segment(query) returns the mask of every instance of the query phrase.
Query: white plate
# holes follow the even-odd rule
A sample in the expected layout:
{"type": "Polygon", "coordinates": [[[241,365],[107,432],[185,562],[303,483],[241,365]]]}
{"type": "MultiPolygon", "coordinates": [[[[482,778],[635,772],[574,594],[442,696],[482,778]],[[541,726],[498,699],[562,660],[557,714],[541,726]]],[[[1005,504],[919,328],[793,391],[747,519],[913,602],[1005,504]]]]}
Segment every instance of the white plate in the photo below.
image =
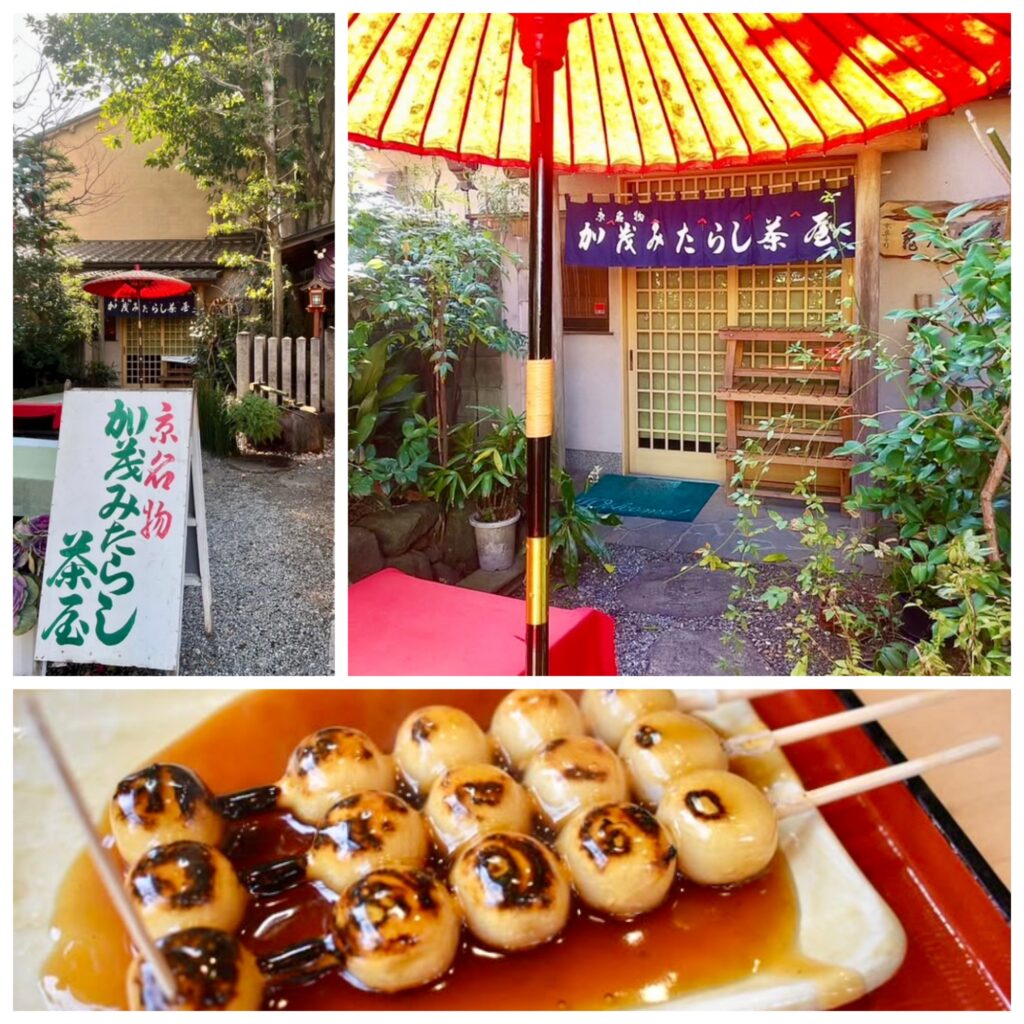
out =
{"type": "MultiPolygon", "coordinates": [[[[881,985],[899,968],[907,945],[902,927],[816,811],[783,821],[780,827],[780,844],[789,862],[799,901],[798,951],[815,962],[813,969],[792,972],[766,971],[741,981],[662,1003],[661,1009],[823,1009],[842,1005],[881,985]]],[[[92,691],[49,691],[41,696],[97,820],[102,814],[112,783],[238,694],[237,691],[168,691],[92,691]]],[[[81,846],[77,834],[67,834],[70,823],[63,797],[57,791],[36,742],[18,726],[24,720],[16,703],[14,758],[14,1009],[39,1009],[42,1005],[38,978],[51,946],[49,923],[55,893],[81,846]]],[[[753,732],[764,727],[749,704],[737,701],[704,716],[726,734],[753,732]]],[[[783,756],[771,756],[771,790],[780,794],[800,788],[799,780],[783,756]]]]}

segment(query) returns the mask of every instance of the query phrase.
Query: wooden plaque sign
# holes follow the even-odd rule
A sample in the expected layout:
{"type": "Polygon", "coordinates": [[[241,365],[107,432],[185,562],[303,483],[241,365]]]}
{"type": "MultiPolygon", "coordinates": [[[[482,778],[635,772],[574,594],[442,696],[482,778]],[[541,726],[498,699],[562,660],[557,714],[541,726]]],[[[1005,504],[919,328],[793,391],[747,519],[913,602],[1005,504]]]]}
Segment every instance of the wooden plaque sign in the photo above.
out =
{"type": "Polygon", "coordinates": [[[191,390],[82,390],[65,392],[53,492],[49,534],[40,601],[36,660],[88,663],[177,671],[179,653],[184,583],[202,582],[206,631],[211,632],[209,581],[198,427],[191,390]],[[186,547],[191,532],[196,571],[186,580],[186,547]]]}

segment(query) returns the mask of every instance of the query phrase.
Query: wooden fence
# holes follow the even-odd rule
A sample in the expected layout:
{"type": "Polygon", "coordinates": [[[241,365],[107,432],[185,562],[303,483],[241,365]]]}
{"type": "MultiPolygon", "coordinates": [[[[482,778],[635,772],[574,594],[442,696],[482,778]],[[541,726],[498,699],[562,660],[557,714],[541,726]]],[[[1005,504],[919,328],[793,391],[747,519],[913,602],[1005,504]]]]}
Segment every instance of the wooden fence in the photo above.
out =
{"type": "Polygon", "coordinates": [[[236,375],[238,396],[243,397],[250,392],[252,383],[262,383],[279,390],[299,404],[331,415],[334,411],[335,344],[334,330],[328,327],[324,338],[255,336],[245,331],[236,335],[236,375]]]}

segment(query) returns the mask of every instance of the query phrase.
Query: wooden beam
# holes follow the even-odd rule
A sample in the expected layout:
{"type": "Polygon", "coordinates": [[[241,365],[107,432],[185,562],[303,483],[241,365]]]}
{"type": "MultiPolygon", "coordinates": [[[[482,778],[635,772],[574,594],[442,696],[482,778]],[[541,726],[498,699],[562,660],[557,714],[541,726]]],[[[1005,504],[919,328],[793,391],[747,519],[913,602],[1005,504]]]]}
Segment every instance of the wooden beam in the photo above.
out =
{"type": "Polygon", "coordinates": [[[928,135],[926,125],[919,125],[907,130],[893,132],[879,136],[867,143],[856,143],[842,146],[829,150],[829,156],[842,155],[856,155],[867,150],[882,152],[918,151],[927,149],[928,135]]]}

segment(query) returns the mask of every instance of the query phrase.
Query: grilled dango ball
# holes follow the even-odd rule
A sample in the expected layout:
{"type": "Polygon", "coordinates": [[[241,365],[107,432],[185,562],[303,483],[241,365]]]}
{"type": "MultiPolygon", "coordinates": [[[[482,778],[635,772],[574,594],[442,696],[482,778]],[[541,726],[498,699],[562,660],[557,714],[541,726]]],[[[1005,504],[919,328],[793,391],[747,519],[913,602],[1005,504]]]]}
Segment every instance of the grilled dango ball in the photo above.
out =
{"type": "Polygon", "coordinates": [[[138,909],[149,933],[155,937],[190,928],[214,928],[233,933],[241,923],[248,901],[248,893],[240,882],[230,861],[218,850],[208,845],[192,841],[179,841],[147,850],[129,873],[126,884],[129,897],[138,909]]]}
{"type": "Polygon", "coordinates": [[[336,892],[342,892],[366,874],[383,867],[422,868],[426,862],[429,850],[427,831],[419,814],[396,794],[373,790],[348,797],[332,806],[318,829],[306,857],[306,877],[322,882],[336,892]]]}
{"type": "Polygon", "coordinates": [[[562,737],[581,736],[584,732],[583,719],[579,708],[569,695],[559,690],[537,690],[521,689],[513,691],[504,697],[493,714],[490,730],[501,751],[513,769],[522,769],[529,759],[551,741],[562,737]]]}
{"type": "Polygon", "coordinates": [[[667,829],[677,850],[677,863],[683,874],[699,884],[722,885],[744,882],[758,875],[767,867],[777,850],[778,836],[776,811],[761,790],[740,776],[719,770],[703,770],[681,777],[669,785],[657,811],[657,818],[667,829]]]}
{"type": "Polygon", "coordinates": [[[717,733],[700,719],[677,711],[658,711],[641,716],[627,731],[621,742],[618,752],[626,766],[634,790],[640,798],[653,806],[658,806],[668,784],[675,778],[693,771],[703,769],[725,770],[728,766],[728,758],[717,733]]]}
{"type": "Polygon", "coordinates": [[[279,783],[281,805],[289,809],[301,820],[311,824],[318,824],[334,804],[351,795],[368,790],[392,791],[395,786],[393,760],[380,751],[372,739],[358,729],[330,726],[308,736],[293,751],[283,778],[279,783]]]}
{"type": "Polygon", "coordinates": [[[502,769],[486,763],[455,768],[445,773],[432,788],[423,809],[437,844],[449,855],[462,845],[482,835],[497,831],[530,832],[534,810],[532,799],[522,786],[502,769]]]}
{"type": "Polygon", "coordinates": [[[123,859],[131,865],[150,847],[182,840],[192,840],[214,846],[219,845],[224,835],[224,822],[212,795],[200,778],[188,768],[172,764],[154,764],[122,779],[110,801],[109,820],[117,847],[123,859]]]}
{"type": "Polygon", "coordinates": [[[676,852],[666,831],[650,812],[638,805],[626,803],[610,803],[580,811],[570,819],[558,836],[556,847],[570,870],[577,891],[582,899],[593,908],[616,917],[628,918],[650,911],[662,902],[672,885],[676,871],[676,852]]]}
{"type": "Polygon", "coordinates": [[[625,801],[628,797],[628,781],[622,762],[605,744],[591,737],[579,736],[570,738],[552,740],[528,762],[524,775],[524,784],[533,795],[540,809],[556,828],[579,809],[605,803],[625,801]]]}
{"type": "Polygon", "coordinates": [[[628,729],[643,715],[656,711],[674,710],[678,707],[675,691],[655,689],[594,689],[585,691],[580,700],[580,707],[587,729],[613,749],[617,749],[628,729]]]}
{"type": "Polygon", "coordinates": [[[396,737],[394,754],[403,776],[416,792],[426,794],[435,781],[447,770],[468,764],[486,763],[491,759],[491,749],[487,736],[469,714],[457,708],[441,705],[435,705],[419,709],[406,717],[400,726],[396,737]]]}
{"type": "Polygon", "coordinates": [[[548,848],[531,836],[508,831],[482,836],[464,848],[455,860],[449,880],[462,908],[470,930],[488,946],[508,950],[520,950],[539,945],[553,938],[566,926],[571,904],[570,886],[565,867],[548,848]]]}
{"type": "Polygon", "coordinates": [[[345,891],[334,908],[334,938],[339,953],[344,959],[346,973],[359,985],[371,991],[390,992],[417,987],[431,982],[446,972],[454,959],[460,939],[461,920],[456,904],[446,888],[424,871],[384,869],[370,873],[345,891]]]}
{"type": "Polygon", "coordinates": [[[176,983],[178,998],[168,999],[161,989],[151,966],[140,956],[136,956],[128,970],[128,1001],[130,1010],[254,1011],[260,1009],[263,997],[264,981],[255,958],[234,936],[219,930],[198,927],[175,932],[158,940],[157,944],[165,956],[176,983]]]}

